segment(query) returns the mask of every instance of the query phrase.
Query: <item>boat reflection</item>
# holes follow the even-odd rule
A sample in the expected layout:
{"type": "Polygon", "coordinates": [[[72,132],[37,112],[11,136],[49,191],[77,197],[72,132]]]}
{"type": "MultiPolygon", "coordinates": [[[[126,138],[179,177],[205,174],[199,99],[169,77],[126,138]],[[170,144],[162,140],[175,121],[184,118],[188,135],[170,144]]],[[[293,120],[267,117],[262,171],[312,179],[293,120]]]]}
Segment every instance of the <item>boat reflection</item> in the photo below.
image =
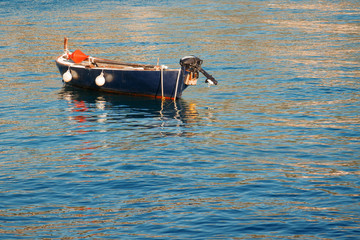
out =
{"type": "Polygon", "coordinates": [[[133,128],[140,127],[180,127],[197,121],[198,115],[195,104],[189,104],[182,99],[172,100],[163,100],[154,98],[122,95],[101,92],[82,89],[68,86],[64,86],[62,90],[59,94],[61,98],[67,101],[68,107],[66,110],[69,114],[69,120],[78,124],[83,124],[91,122],[114,124],[122,123],[133,128]]]}

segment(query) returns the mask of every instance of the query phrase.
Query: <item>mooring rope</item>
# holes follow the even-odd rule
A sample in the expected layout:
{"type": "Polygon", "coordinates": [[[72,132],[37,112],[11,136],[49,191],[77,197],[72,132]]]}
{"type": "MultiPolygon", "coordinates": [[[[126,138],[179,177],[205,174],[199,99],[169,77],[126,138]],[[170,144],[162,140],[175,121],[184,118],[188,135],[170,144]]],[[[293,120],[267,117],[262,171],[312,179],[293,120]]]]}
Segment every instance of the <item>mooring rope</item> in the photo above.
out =
{"type": "Polygon", "coordinates": [[[181,68],[180,67],[178,74],[176,84],[175,92],[174,97],[174,101],[176,101],[177,93],[178,89],[178,85],[181,72],[181,68]]]}
{"type": "Polygon", "coordinates": [[[164,94],[163,79],[163,73],[164,65],[161,65],[161,84],[162,98],[164,98],[164,94]]]}

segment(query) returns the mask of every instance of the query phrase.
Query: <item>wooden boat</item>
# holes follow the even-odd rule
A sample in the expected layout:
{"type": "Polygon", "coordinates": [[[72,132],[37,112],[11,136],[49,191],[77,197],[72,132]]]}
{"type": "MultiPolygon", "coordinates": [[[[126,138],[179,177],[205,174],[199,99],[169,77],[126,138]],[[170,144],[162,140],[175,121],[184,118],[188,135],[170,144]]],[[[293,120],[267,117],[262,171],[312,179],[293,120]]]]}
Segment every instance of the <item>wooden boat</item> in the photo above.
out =
{"type": "Polygon", "coordinates": [[[165,66],[129,63],[88,56],[79,50],[72,52],[68,51],[68,39],[64,38],[64,54],[60,55],[56,60],[56,64],[59,70],[65,85],[70,85],[83,88],[94,89],[102,91],[136,95],[149,96],[173,99],[180,98],[184,90],[190,85],[196,85],[199,77],[199,72],[203,73],[207,79],[204,81],[210,84],[217,85],[217,81],[201,67],[203,61],[195,56],[187,56],[181,59],[179,69],[169,69],[165,66]]]}

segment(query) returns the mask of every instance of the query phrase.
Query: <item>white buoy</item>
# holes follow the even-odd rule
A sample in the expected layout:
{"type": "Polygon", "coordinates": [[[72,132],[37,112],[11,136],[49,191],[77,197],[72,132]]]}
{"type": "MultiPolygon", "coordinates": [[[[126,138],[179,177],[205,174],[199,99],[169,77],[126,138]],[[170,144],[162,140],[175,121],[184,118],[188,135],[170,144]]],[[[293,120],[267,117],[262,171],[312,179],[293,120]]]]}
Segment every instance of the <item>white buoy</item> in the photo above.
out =
{"type": "Polygon", "coordinates": [[[105,83],[104,73],[102,71],[100,75],[96,77],[95,81],[96,85],[100,87],[104,85],[105,83]]]}
{"type": "Polygon", "coordinates": [[[63,81],[66,82],[70,82],[72,79],[72,75],[69,69],[63,74],[63,81]]]}

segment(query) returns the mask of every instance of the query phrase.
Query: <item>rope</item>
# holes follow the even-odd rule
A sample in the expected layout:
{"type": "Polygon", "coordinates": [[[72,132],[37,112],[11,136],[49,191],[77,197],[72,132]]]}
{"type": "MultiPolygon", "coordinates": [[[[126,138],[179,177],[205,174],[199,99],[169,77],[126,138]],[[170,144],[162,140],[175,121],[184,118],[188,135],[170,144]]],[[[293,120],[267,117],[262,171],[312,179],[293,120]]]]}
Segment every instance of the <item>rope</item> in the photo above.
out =
{"type": "Polygon", "coordinates": [[[90,67],[93,63],[93,57],[89,56],[88,59],[88,60],[90,67]]]}
{"type": "Polygon", "coordinates": [[[181,68],[180,67],[178,74],[176,84],[175,92],[174,97],[174,101],[176,101],[178,86],[179,80],[181,72],[181,68]]]}
{"type": "Polygon", "coordinates": [[[161,84],[162,98],[164,98],[164,94],[163,79],[163,71],[164,67],[165,66],[161,65],[161,84]]]}

